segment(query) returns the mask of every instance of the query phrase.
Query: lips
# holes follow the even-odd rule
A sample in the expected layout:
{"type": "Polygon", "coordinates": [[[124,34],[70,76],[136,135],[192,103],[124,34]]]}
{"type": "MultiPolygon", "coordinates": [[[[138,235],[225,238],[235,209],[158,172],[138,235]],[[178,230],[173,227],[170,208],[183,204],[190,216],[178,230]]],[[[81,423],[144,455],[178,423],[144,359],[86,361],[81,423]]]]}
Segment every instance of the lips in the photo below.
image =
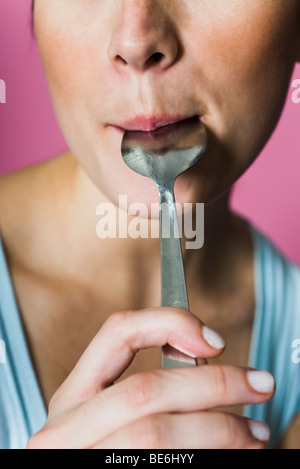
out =
{"type": "Polygon", "coordinates": [[[140,131],[147,132],[151,131],[170,125],[183,121],[200,119],[200,116],[195,115],[185,116],[164,116],[154,117],[136,116],[135,118],[119,123],[114,126],[126,131],[126,130],[131,131],[140,131]]]}

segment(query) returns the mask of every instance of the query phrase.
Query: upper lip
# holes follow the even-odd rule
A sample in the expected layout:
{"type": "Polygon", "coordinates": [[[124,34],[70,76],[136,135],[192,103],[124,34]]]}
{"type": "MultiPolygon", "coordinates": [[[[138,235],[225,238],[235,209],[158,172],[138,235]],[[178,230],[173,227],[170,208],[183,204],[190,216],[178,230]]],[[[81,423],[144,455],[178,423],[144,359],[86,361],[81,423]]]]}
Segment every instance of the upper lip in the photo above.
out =
{"type": "Polygon", "coordinates": [[[175,115],[169,116],[165,115],[157,116],[145,116],[139,115],[115,125],[116,127],[120,127],[124,130],[135,131],[152,131],[162,127],[176,123],[182,121],[193,118],[198,118],[201,116],[194,114],[190,115],[175,115]]]}

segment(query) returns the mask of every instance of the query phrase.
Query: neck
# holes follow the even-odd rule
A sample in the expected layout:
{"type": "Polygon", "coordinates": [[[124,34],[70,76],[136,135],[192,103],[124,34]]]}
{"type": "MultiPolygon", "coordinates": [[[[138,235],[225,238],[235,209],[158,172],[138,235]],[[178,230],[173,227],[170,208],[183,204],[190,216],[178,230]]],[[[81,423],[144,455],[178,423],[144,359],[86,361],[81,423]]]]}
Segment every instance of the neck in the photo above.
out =
{"type": "MultiPolygon", "coordinates": [[[[118,284],[119,297],[124,299],[125,307],[135,307],[158,306],[160,302],[160,238],[113,238],[99,239],[96,234],[96,228],[97,222],[96,209],[102,202],[109,202],[106,198],[90,180],[75,162],[74,175],[66,206],[71,208],[69,229],[73,231],[69,236],[71,243],[70,248],[74,254],[73,262],[77,272],[94,288],[99,288],[99,279],[105,279],[107,294],[111,295],[113,289],[112,285],[118,284]],[[143,290],[144,294],[137,294],[135,290],[143,290]]],[[[215,291],[227,283],[229,264],[232,272],[235,261],[239,259],[239,263],[246,259],[241,254],[245,252],[245,242],[238,243],[237,238],[242,233],[243,229],[235,216],[229,210],[228,203],[230,194],[227,193],[209,206],[205,206],[204,217],[204,246],[200,249],[186,249],[187,238],[182,237],[182,250],[187,282],[191,287],[195,286],[197,290],[202,292],[215,291]]],[[[117,219],[127,220],[127,229],[133,218],[121,213],[119,207],[115,207],[117,219]]],[[[151,228],[158,233],[158,221],[154,221],[151,228]]],[[[150,231],[149,223],[145,219],[144,228],[150,231]]]]}

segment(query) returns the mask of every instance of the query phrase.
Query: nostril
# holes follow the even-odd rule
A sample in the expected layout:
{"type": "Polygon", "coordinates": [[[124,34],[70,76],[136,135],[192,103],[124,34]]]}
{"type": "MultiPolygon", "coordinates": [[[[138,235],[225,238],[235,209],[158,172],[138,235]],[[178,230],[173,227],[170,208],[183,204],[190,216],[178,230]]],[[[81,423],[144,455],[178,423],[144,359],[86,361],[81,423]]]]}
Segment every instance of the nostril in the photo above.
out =
{"type": "Polygon", "coordinates": [[[115,55],[114,59],[115,63],[118,63],[122,65],[126,66],[130,64],[136,63],[140,68],[144,70],[160,62],[165,58],[165,54],[158,52],[156,52],[151,55],[150,55],[146,61],[144,60],[134,62],[133,58],[130,60],[126,60],[123,56],[119,54],[115,55]]]}
{"type": "Polygon", "coordinates": [[[157,63],[161,62],[164,57],[164,54],[157,52],[151,55],[146,62],[145,65],[146,68],[157,63]]]}
{"type": "Polygon", "coordinates": [[[154,53],[151,57],[154,62],[159,62],[163,56],[163,54],[158,52],[156,53],[154,53]]]}
{"type": "Polygon", "coordinates": [[[119,55],[116,55],[115,59],[118,63],[119,61],[121,62],[125,65],[127,65],[127,63],[125,59],[119,55]]]}

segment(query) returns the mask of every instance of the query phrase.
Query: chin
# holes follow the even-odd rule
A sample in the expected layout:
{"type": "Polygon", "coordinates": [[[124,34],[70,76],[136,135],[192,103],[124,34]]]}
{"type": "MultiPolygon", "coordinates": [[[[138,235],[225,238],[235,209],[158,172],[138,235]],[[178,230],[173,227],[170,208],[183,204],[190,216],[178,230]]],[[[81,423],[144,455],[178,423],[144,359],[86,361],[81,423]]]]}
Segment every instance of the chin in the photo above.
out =
{"type": "MultiPolygon", "coordinates": [[[[159,219],[159,194],[158,189],[154,182],[147,178],[137,175],[138,178],[142,178],[144,180],[139,179],[139,182],[135,181],[135,183],[131,180],[127,186],[123,178],[118,188],[122,185],[122,189],[110,196],[110,200],[122,210],[127,212],[129,214],[136,215],[136,211],[142,209],[144,212],[139,214],[144,218],[159,219]]],[[[182,176],[181,174],[175,182],[174,193],[176,204],[181,206],[181,211],[187,210],[186,204],[192,204],[193,208],[195,208],[196,203],[202,203],[201,199],[199,195],[199,181],[191,180],[191,178],[182,176]]]]}

